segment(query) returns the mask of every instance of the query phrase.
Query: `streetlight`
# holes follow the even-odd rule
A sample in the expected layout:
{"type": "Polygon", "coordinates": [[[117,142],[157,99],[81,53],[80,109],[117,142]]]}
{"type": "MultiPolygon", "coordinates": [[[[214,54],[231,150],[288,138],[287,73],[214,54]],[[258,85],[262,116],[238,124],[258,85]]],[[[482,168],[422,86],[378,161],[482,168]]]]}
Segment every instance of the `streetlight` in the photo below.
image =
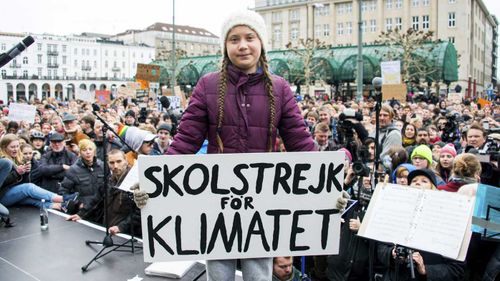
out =
{"type": "Polygon", "coordinates": [[[356,98],[359,103],[362,100],[363,82],[363,63],[362,50],[363,46],[362,39],[362,4],[363,0],[359,0],[358,11],[358,46],[357,51],[358,49],[357,58],[357,98],[356,98]]]}
{"type": "Polygon", "coordinates": [[[172,35],[172,95],[175,96],[175,82],[176,77],[175,73],[176,63],[176,55],[175,36],[175,0],[171,0],[173,1],[173,7],[172,14],[173,12],[172,19],[172,26],[173,30],[172,35]]]}

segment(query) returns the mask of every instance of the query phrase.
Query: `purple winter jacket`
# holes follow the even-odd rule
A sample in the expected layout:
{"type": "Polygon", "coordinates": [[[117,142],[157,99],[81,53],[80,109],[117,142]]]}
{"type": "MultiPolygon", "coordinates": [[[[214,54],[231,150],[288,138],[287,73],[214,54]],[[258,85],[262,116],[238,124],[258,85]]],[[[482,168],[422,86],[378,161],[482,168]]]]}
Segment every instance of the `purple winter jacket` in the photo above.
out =
{"type": "MultiPolygon", "coordinates": [[[[223,153],[239,153],[266,152],[267,150],[269,120],[270,116],[268,99],[263,80],[264,75],[262,71],[252,74],[246,74],[229,64],[228,69],[228,76],[227,93],[225,98],[223,123],[220,134],[224,147],[223,153]]],[[[198,151],[207,135],[208,141],[207,153],[217,153],[216,131],[217,123],[217,108],[219,72],[214,72],[206,75],[199,80],[193,92],[189,105],[183,115],[180,125],[167,154],[193,154],[198,151]]],[[[300,113],[294,97],[288,84],[283,78],[273,75],[273,90],[275,97],[276,110],[274,123],[276,128],[273,133],[273,148],[278,132],[282,138],[287,151],[312,151],[316,150],[311,136],[306,129],[304,121],[300,113]]]]}

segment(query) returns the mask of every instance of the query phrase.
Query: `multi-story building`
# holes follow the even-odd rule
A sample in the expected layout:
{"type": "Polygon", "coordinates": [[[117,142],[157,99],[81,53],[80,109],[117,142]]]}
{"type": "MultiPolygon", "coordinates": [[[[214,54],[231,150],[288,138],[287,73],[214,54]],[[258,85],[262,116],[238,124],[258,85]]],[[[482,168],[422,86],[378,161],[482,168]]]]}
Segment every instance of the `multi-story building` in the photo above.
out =
{"type": "Polygon", "coordinates": [[[479,93],[491,84],[496,85],[496,77],[498,50],[497,40],[498,36],[498,22],[494,16],[490,14],[482,0],[348,0],[255,0],[255,10],[264,17],[269,35],[269,45],[274,49],[284,49],[289,42],[296,43],[299,39],[311,38],[318,39],[334,46],[357,46],[359,14],[361,9],[361,26],[363,42],[370,44],[375,42],[381,32],[397,28],[404,31],[410,28],[427,31],[433,30],[435,39],[448,40],[454,44],[460,57],[459,78],[457,84],[461,84],[462,88],[467,89],[469,79],[479,93]]]}
{"type": "MultiPolygon", "coordinates": [[[[49,97],[54,97],[61,100],[66,99],[72,99],[76,89],[81,88],[90,90],[99,89],[112,89],[124,84],[134,77],[138,63],[150,63],[154,58],[154,48],[143,44],[125,44],[120,41],[114,41],[102,36],[85,34],[79,35],[64,36],[45,34],[30,34],[36,41],[6,65],[0,69],[0,99],[5,101],[9,98],[29,100],[35,98],[43,99],[49,97]]],[[[29,34],[0,33],[0,52],[5,52],[29,34]]]]}
{"type": "MultiPolygon", "coordinates": [[[[172,24],[160,23],[155,23],[143,30],[129,30],[112,37],[115,39],[133,44],[141,43],[156,47],[155,59],[169,59],[166,57],[172,49],[172,43],[174,36],[174,27],[172,24]]],[[[176,49],[184,51],[184,56],[198,56],[213,55],[220,51],[219,42],[219,38],[210,32],[202,28],[198,28],[189,26],[175,25],[175,39],[176,49]]]]}

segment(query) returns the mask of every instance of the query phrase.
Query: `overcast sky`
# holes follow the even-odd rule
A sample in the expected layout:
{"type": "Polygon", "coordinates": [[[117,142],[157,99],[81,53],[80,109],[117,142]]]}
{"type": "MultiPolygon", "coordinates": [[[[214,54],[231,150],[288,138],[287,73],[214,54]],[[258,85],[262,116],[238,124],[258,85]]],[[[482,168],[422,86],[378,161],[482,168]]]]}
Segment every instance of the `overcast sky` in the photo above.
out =
{"type": "MultiPolygon", "coordinates": [[[[82,1],[64,0],[17,0],[5,2],[0,20],[0,31],[7,32],[17,32],[50,33],[59,35],[78,34],[85,32],[91,32],[107,34],[114,34],[122,32],[128,29],[142,29],[156,22],[172,23],[172,0],[145,0],[141,1],[119,0],[86,0],[82,1]]],[[[255,6],[255,0],[177,0],[175,10],[176,24],[203,27],[219,37],[221,21],[230,11],[255,6]]],[[[500,0],[483,0],[490,12],[494,14],[500,19],[500,0]]]]}

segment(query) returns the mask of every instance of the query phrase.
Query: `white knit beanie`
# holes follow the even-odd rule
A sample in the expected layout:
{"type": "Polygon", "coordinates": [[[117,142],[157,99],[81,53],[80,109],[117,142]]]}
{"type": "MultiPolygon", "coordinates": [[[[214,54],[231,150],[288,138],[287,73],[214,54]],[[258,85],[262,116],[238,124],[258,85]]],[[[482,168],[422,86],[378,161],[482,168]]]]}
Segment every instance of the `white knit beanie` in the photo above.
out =
{"type": "Polygon", "coordinates": [[[256,32],[259,37],[261,41],[263,49],[266,50],[267,40],[267,33],[266,26],[264,20],[261,15],[253,11],[247,10],[242,10],[231,13],[225,20],[222,25],[221,32],[221,52],[224,53],[225,48],[225,44],[228,33],[233,27],[240,25],[244,25],[249,27],[256,32]]]}

